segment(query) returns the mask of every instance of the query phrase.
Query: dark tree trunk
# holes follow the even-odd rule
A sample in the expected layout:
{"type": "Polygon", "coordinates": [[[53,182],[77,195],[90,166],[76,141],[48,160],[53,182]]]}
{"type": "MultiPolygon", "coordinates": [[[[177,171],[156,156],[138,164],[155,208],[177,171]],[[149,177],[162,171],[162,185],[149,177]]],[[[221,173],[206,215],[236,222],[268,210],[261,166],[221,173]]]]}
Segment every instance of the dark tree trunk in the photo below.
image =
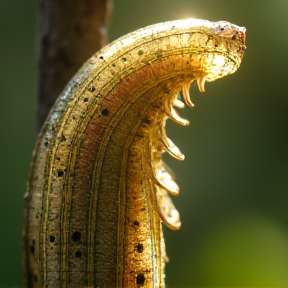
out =
{"type": "Polygon", "coordinates": [[[49,111],[57,97],[74,74],[89,57],[106,44],[107,40],[107,26],[112,7],[112,0],[39,0],[39,26],[38,49],[38,61],[37,124],[39,130],[45,120],[49,111]]]}

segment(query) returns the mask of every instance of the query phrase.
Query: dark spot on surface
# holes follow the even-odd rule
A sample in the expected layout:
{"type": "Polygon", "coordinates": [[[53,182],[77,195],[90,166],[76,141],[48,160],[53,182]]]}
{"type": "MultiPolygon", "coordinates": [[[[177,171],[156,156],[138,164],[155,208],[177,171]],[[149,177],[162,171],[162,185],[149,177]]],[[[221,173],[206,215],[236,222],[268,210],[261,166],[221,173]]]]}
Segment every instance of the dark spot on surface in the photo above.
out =
{"type": "Polygon", "coordinates": [[[142,139],[146,137],[145,136],[141,134],[138,134],[137,132],[136,136],[142,139]]]}
{"type": "Polygon", "coordinates": [[[125,63],[126,61],[128,60],[124,57],[122,58],[125,63]]]}
{"type": "Polygon", "coordinates": [[[66,140],[66,138],[63,133],[61,137],[61,142],[65,142],[66,140]]]}
{"type": "Polygon", "coordinates": [[[58,177],[62,177],[64,174],[65,173],[61,170],[58,170],[58,177]]]}
{"type": "Polygon", "coordinates": [[[34,254],[35,252],[35,247],[36,246],[32,245],[31,244],[30,249],[31,254],[34,254]]]}
{"type": "Polygon", "coordinates": [[[138,53],[139,57],[141,55],[143,55],[143,51],[141,50],[139,50],[138,53]]]}
{"type": "Polygon", "coordinates": [[[90,92],[94,92],[96,90],[94,86],[93,86],[88,89],[90,92]]]}
{"type": "Polygon", "coordinates": [[[115,69],[116,65],[115,63],[114,63],[112,63],[112,67],[114,67],[115,69]]]}
{"type": "Polygon", "coordinates": [[[36,273],[34,276],[34,281],[37,282],[38,282],[38,275],[36,273]]]}
{"type": "Polygon", "coordinates": [[[32,241],[32,245],[30,246],[30,250],[31,254],[34,254],[35,252],[35,244],[36,242],[34,238],[32,241]]]}
{"type": "Polygon", "coordinates": [[[219,45],[215,43],[214,46],[215,47],[217,48],[218,46],[219,45]]]}
{"type": "Polygon", "coordinates": [[[102,60],[105,58],[102,56],[98,57],[102,60]]]}
{"type": "Polygon", "coordinates": [[[149,125],[151,124],[151,120],[147,119],[145,119],[145,123],[149,125]]]}
{"type": "Polygon", "coordinates": [[[165,87],[167,86],[163,87],[163,92],[167,94],[170,93],[171,90],[167,87],[165,87]]]}
{"type": "Polygon", "coordinates": [[[80,258],[82,256],[82,252],[80,251],[76,251],[75,253],[75,257],[80,258]]]}
{"type": "Polygon", "coordinates": [[[206,43],[206,45],[209,41],[213,40],[213,37],[212,36],[208,36],[206,43]]]}
{"type": "Polygon", "coordinates": [[[144,285],[145,281],[145,277],[144,274],[141,273],[137,275],[136,280],[136,284],[139,285],[144,285]]]}
{"type": "Polygon", "coordinates": [[[140,210],[142,211],[146,211],[146,208],[145,207],[140,210]]]}
{"type": "Polygon", "coordinates": [[[74,232],[71,237],[71,240],[72,238],[73,242],[76,242],[80,241],[81,237],[81,233],[79,232],[74,232]]]}
{"type": "Polygon", "coordinates": [[[186,64],[189,65],[189,61],[187,61],[186,64]]]}
{"type": "Polygon", "coordinates": [[[47,148],[49,143],[47,140],[45,143],[44,141],[44,145],[46,149],[47,148]]]}
{"type": "Polygon", "coordinates": [[[137,221],[134,221],[133,224],[135,226],[139,226],[141,224],[137,221]]]}
{"type": "Polygon", "coordinates": [[[133,197],[134,200],[138,199],[136,198],[138,197],[133,197]]]}
{"type": "Polygon", "coordinates": [[[89,101],[89,98],[83,98],[85,99],[82,101],[87,102],[89,101]]]}
{"type": "Polygon", "coordinates": [[[236,35],[233,35],[232,38],[232,40],[236,40],[236,35]]]}
{"type": "Polygon", "coordinates": [[[138,253],[142,253],[144,249],[143,244],[139,244],[141,243],[138,244],[135,246],[136,250],[138,253]]]}
{"type": "Polygon", "coordinates": [[[55,242],[55,237],[54,236],[50,236],[50,241],[51,243],[55,242]]]}
{"type": "Polygon", "coordinates": [[[57,157],[57,160],[60,161],[60,157],[57,157]]]}
{"type": "Polygon", "coordinates": [[[103,116],[109,116],[109,110],[106,108],[101,111],[101,112],[103,116]]]}

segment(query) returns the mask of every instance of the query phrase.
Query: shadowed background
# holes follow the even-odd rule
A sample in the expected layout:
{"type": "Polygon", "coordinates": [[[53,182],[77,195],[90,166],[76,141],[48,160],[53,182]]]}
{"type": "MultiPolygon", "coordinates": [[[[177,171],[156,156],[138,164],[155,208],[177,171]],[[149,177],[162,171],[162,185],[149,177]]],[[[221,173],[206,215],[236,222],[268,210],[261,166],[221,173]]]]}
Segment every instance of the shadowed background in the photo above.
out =
{"type": "MultiPolygon", "coordinates": [[[[186,160],[181,163],[165,155],[165,160],[174,171],[182,193],[177,197],[173,197],[174,204],[180,212],[183,227],[177,232],[165,229],[167,252],[170,259],[166,269],[166,281],[168,288],[195,287],[287,287],[288,283],[288,153],[287,146],[288,107],[287,76],[288,52],[288,2],[281,0],[249,1],[211,0],[148,0],[144,1],[126,0],[116,0],[110,28],[110,41],[139,28],[160,22],[191,17],[215,21],[223,19],[247,28],[247,47],[241,67],[235,74],[206,85],[206,92],[201,94],[196,86],[192,85],[191,94],[195,107],[180,111],[181,115],[191,121],[191,126],[183,127],[173,123],[168,123],[168,135],[186,156],[186,160]]],[[[0,203],[0,288],[22,286],[21,255],[21,235],[24,191],[35,138],[35,108],[36,66],[35,45],[37,2],[33,1],[1,0],[0,5],[0,138],[0,178],[1,182],[0,203]]]]}

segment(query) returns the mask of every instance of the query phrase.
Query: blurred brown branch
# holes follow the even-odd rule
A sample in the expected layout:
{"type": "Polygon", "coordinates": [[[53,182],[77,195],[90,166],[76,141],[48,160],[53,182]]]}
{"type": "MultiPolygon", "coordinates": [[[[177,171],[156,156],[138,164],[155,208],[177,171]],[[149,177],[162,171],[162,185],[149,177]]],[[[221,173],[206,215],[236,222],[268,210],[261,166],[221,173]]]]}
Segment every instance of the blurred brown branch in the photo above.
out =
{"type": "Polygon", "coordinates": [[[38,47],[38,72],[37,105],[37,124],[39,130],[55,100],[70,79],[81,66],[89,57],[106,44],[107,40],[107,26],[112,8],[112,0],[65,0],[61,1],[55,0],[40,0],[39,5],[39,24],[38,47]]]}

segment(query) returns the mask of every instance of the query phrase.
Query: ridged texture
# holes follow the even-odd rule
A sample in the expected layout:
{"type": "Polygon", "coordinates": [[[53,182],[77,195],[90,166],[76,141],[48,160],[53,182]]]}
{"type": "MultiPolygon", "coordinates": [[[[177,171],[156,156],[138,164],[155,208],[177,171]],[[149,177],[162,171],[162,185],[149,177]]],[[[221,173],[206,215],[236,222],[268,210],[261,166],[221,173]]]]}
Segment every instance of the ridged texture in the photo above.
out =
{"type": "Polygon", "coordinates": [[[34,153],[25,199],[25,211],[23,244],[26,287],[35,287],[164,287],[164,267],[167,260],[161,226],[161,220],[172,229],[180,228],[179,215],[168,194],[178,195],[179,188],[160,157],[165,150],[181,161],[185,157],[166,135],[165,122],[168,117],[182,125],[189,125],[188,121],[181,118],[173,106],[182,108],[184,104],[176,97],[181,89],[186,105],[193,106],[189,96],[189,88],[192,81],[197,80],[199,88],[203,92],[205,80],[212,81],[235,72],[240,65],[245,47],[245,29],[222,21],[215,23],[203,20],[187,19],[153,25],[127,35],[109,45],[93,56],[69,83],[57,101],[40,133],[34,153]]]}

